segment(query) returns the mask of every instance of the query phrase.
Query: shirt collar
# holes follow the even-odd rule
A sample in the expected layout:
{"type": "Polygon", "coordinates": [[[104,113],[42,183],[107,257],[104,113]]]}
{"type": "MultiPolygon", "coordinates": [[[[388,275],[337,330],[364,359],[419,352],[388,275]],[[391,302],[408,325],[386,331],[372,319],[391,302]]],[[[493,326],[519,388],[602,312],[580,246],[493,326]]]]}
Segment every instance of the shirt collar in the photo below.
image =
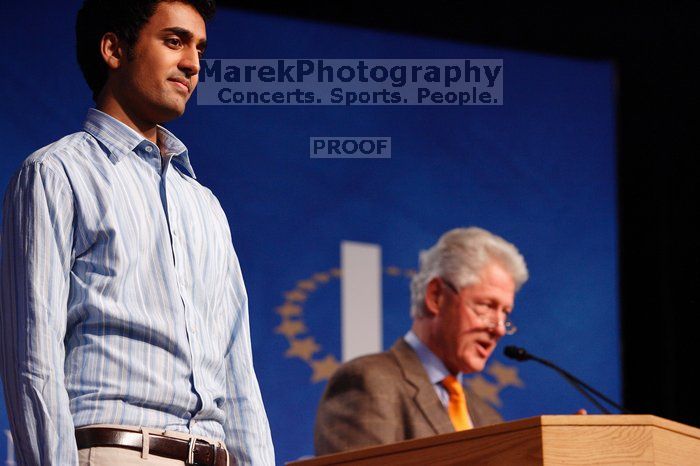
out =
{"type": "MultiPolygon", "coordinates": [[[[405,334],[404,339],[407,344],[413,348],[426,371],[429,379],[432,384],[438,384],[446,377],[451,374],[444,364],[417,336],[411,329],[405,334]]],[[[462,373],[458,373],[456,377],[460,384],[462,381],[462,373]]]]}
{"type": "MultiPolygon", "coordinates": [[[[83,129],[97,139],[117,160],[126,154],[134,150],[148,140],[134,130],[115,118],[95,108],[90,108],[83,124],[83,129]]],[[[186,146],[168,130],[158,124],[157,129],[157,137],[166,155],[170,155],[174,161],[188,173],[192,178],[196,178],[195,174],[190,162],[186,146]]]]}

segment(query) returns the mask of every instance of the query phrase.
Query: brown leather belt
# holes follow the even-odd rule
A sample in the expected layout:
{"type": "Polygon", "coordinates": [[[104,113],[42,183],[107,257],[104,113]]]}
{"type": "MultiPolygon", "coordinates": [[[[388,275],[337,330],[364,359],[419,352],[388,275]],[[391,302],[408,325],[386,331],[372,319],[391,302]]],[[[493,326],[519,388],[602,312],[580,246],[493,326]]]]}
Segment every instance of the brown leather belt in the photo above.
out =
{"type": "MultiPolygon", "coordinates": [[[[190,441],[149,433],[149,454],[182,461],[189,465],[206,466],[227,466],[227,454],[224,448],[218,447],[202,440],[197,440],[193,445],[193,462],[188,462],[190,451],[190,441]]],[[[98,447],[116,447],[141,451],[143,443],[143,433],[106,427],[88,427],[75,430],[78,449],[98,447]]],[[[235,466],[235,460],[231,457],[229,466],[235,466]]]]}

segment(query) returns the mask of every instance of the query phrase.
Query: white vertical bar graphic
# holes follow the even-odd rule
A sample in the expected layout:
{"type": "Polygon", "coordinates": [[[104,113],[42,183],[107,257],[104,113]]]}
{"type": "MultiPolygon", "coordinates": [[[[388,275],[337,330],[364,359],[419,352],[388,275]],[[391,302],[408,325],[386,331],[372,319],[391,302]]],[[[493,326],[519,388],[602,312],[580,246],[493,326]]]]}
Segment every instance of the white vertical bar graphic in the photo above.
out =
{"type": "Polygon", "coordinates": [[[382,351],[382,295],[381,250],[380,246],[372,244],[344,241],[341,244],[341,267],[342,271],[341,290],[341,324],[342,360],[346,361],[361,355],[382,351]]]}

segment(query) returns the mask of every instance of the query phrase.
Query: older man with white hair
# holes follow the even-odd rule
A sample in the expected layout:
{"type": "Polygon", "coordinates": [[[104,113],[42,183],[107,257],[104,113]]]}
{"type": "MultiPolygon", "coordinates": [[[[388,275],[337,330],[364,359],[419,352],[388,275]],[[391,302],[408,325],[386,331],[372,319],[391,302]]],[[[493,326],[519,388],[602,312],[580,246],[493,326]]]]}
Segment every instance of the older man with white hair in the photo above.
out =
{"type": "Polygon", "coordinates": [[[410,331],[396,342],[388,351],[355,359],[341,366],[329,381],[318,409],[315,430],[315,448],[317,454],[325,454],[451,432],[495,423],[500,420],[486,404],[462,385],[462,375],[482,371],[500,339],[505,335],[514,333],[515,329],[510,320],[515,294],[528,279],[528,272],[524,259],[515,246],[500,237],[480,228],[473,227],[454,229],[444,234],[435,245],[420,254],[420,269],[411,282],[411,314],[413,323],[410,331]]]}

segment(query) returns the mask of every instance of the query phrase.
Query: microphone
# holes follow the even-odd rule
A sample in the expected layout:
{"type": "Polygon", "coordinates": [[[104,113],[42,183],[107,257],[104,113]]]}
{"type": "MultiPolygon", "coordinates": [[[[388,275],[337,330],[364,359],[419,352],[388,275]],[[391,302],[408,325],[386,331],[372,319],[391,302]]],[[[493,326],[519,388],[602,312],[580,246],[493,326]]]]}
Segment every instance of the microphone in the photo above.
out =
{"type": "Polygon", "coordinates": [[[505,347],[504,352],[505,356],[512,359],[522,362],[528,360],[532,358],[530,354],[523,348],[518,347],[511,345],[505,347]]]}
{"type": "Polygon", "coordinates": [[[563,369],[549,361],[538,357],[529,353],[523,348],[511,345],[504,347],[504,355],[509,358],[520,362],[529,360],[533,360],[553,369],[561,375],[575,388],[597,407],[603,414],[610,414],[609,410],[591,396],[591,393],[603,400],[623,413],[630,414],[631,412],[622,406],[616,403],[601,393],[563,369]]]}

